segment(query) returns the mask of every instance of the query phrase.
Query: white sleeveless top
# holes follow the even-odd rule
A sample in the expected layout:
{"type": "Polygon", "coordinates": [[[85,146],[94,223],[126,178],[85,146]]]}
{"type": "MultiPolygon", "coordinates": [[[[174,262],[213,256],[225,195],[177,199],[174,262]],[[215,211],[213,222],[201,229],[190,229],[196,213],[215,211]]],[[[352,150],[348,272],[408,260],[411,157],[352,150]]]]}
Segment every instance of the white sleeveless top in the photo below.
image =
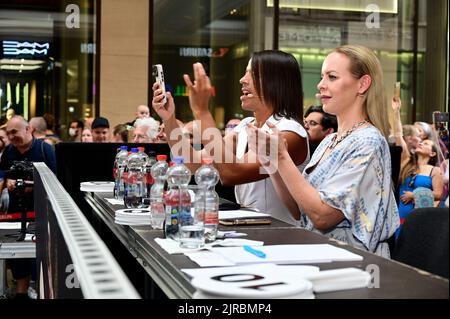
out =
{"type": "MultiPolygon", "coordinates": [[[[299,221],[294,219],[286,207],[278,197],[271,181],[270,176],[262,180],[235,186],[235,194],[237,202],[244,206],[258,208],[260,212],[269,214],[273,217],[293,225],[298,225],[299,221]]],[[[289,131],[295,133],[301,137],[308,139],[306,130],[297,121],[284,118],[280,118],[272,116],[267,120],[276,126],[279,131],[289,131]]],[[[237,134],[237,141],[236,156],[239,160],[246,154],[248,137],[245,127],[250,123],[254,121],[254,117],[247,117],[242,120],[239,125],[233,129],[237,134]]],[[[310,159],[309,148],[309,142],[307,141],[308,154],[304,162],[298,166],[299,171],[302,173],[310,159]]],[[[262,129],[267,131],[270,129],[265,123],[262,129]]]]}

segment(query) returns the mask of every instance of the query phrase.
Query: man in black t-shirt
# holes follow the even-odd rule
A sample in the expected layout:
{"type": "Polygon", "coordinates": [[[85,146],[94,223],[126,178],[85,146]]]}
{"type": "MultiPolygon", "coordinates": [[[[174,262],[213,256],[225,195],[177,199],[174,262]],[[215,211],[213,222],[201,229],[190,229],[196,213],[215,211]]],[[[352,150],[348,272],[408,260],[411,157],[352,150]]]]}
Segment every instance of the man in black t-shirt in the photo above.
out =
{"type": "MultiPolygon", "coordinates": [[[[10,171],[15,161],[44,162],[54,172],[56,172],[56,158],[52,146],[41,140],[33,138],[29,124],[22,116],[15,116],[7,123],[7,135],[10,140],[10,145],[5,149],[0,162],[0,168],[5,174],[5,184],[9,193],[9,203],[8,212],[21,212],[17,190],[16,177],[10,175],[10,171]]],[[[30,259],[13,259],[10,263],[13,275],[17,282],[16,287],[16,297],[27,297],[27,293],[32,269],[32,264],[30,259]]],[[[33,187],[25,187],[23,198],[23,202],[27,211],[34,211],[33,187]]],[[[25,181],[25,184],[31,185],[31,181],[25,181]]]]}

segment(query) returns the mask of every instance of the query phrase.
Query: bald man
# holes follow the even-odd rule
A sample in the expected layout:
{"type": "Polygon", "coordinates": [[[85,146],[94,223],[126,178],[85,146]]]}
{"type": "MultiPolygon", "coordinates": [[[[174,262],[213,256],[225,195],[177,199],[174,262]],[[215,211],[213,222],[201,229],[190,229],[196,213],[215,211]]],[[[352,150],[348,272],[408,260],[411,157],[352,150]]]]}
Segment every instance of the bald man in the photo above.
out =
{"type": "MultiPolygon", "coordinates": [[[[20,116],[14,116],[7,124],[6,132],[11,144],[7,146],[0,160],[0,171],[9,172],[15,161],[28,162],[44,162],[54,172],[56,172],[56,160],[53,148],[48,144],[33,137],[29,123],[20,116]]],[[[19,198],[21,198],[25,209],[28,211],[34,211],[34,204],[33,189],[27,186],[24,191],[17,191],[15,177],[6,175],[6,183],[10,201],[8,209],[8,213],[17,213],[22,211],[22,206],[19,205],[19,198]]],[[[16,296],[19,298],[26,298],[30,280],[32,266],[32,260],[28,259],[13,259],[10,264],[14,279],[16,279],[16,296]]]]}

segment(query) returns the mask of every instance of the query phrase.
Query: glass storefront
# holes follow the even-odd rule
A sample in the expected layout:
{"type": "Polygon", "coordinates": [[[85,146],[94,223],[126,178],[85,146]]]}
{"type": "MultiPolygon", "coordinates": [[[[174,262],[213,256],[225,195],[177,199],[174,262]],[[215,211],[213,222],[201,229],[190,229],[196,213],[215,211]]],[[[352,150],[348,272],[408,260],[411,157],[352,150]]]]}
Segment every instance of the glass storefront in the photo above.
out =
{"type": "MultiPolygon", "coordinates": [[[[323,59],[333,47],[350,43],[359,43],[374,49],[379,55],[385,75],[385,88],[388,94],[392,94],[395,81],[401,81],[402,120],[406,123],[418,120],[431,121],[432,110],[448,111],[448,1],[439,0],[250,0],[142,0],[142,4],[150,4],[148,19],[150,25],[149,64],[163,64],[167,87],[175,97],[178,117],[184,121],[192,120],[188,102],[188,93],[182,76],[185,72],[192,76],[192,64],[199,61],[204,64],[215,88],[211,108],[220,128],[230,119],[248,116],[240,107],[240,79],[244,72],[252,52],[267,49],[281,49],[293,54],[301,66],[305,97],[304,106],[320,103],[314,97],[323,59]]],[[[28,118],[48,113],[54,115],[61,129],[58,133],[65,137],[67,124],[73,119],[81,119],[101,114],[106,117],[112,110],[99,110],[99,92],[101,85],[98,75],[107,71],[99,69],[99,34],[101,15],[98,0],[13,0],[0,2],[0,116],[4,117],[7,109],[11,108],[28,118]]],[[[134,81],[133,74],[123,74],[121,81],[134,81]]],[[[151,101],[152,92],[149,86],[143,94],[151,101]]],[[[131,105],[130,115],[122,121],[127,122],[135,109],[131,105]]],[[[147,76],[152,83],[151,67],[147,76]]],[[[107,27],[101,32],[108,34],[107,27]]]]}
{"type": "Polygon", "coordinates": [[[66,129],[71,120],[92,117],[95,112],[94,98],[95,94],[94,64],[95,44],[95,0],[19,1],[13,1],[0,3],[0,43],[1,47],[0,58],[0,115],[3,119],[8,108],[13,108],[16,114],[22,115],[27,119],[48,113],[54,116],[57,124],[56,131],[65,139],[66,129]]]}
{"type": "MultiPolygon", "coordinates": [[[[369,1],[351,0],[317,0],[313,1],[299,0],[258,0],[254,1],[234,0],[202,0],[190,1],[188,6],[181,0],[153,0],[153,42],[151,62],[164,64],[168,89],[174,92],[178,116],[185,121],[190,120],[187,92],[182,77],[183,73],[192,74],[192,63],[199,61],[205,65],[211,77],[215,92],[211,107],[220,128],[229,118],[244,116],[239,103],[240,88],[239,79],[243,73],[251,53],[258,50],[275,48],[292,53],[297,58],[302,70],[305,97],[304,106],[320,103],[315,98],[323,59],[332,48],[346,44],[362,44],[376,51],[383,66],[385,89],[388,96],[392,94],[395,82],[401,82],[402,116],[405,123],[420,120],[431,121],[431,110],[447,110],[446,85],[430,93],[427,83],[426,65],[433,64],[436,69],[448,68],[447,51],[435,52],[429,46],[435,41],[447,41],[448,16],[445,9],[445,24],[431,33],[427,29],[434,23],[428,21],[430,1],[384,0],[369,1]],[[441,95],[441,101],[436,105],[429,105],[428,95],[441,95]],[[427,40],[432,35],[433,41],[427,40]]],[[[438,81],[445,84],[447,80],[446,74],[438,81]]],[[[436,7],[440,1],[432,1],[436,7]]],[[[441,7],[448,7],[442,2],[441,7]]]]}
{"type": "Polygon", "coordinates": [[[191,114],[188,101],[188,93],[182,75],[186,73],[192,75],[192,65],[196,62],[201,62],[211,77],[214,89],[211,107],[217,123],[221,128],[229,118],[242,118],[244,114],[240,106],[240,88],[239,79],[244,74],[248,61],[250,52],[266,48],[266,39],[272,40],[273,34],[273,9],[267,7],[264,0],[235,0],[231,1],[217,0],[208,1],[198,0],[186,2],[182,0],[155,0],[153,6],[153,47],[152,64],[163,64],[167,89],[173,93],[177,107],[177,116],[186,121],[191,120],[191,114]]]}

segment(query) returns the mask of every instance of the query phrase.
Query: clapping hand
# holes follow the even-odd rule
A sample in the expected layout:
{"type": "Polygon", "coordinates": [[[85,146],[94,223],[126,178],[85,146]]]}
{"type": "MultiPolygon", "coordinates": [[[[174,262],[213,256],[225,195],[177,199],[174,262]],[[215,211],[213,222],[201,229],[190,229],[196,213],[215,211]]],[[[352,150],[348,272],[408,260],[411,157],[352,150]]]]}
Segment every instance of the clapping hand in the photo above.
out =
{"type": "Polygon", "coordinates": [[[210,98],[212,93],[212,88],[211,84],[210,79],[206,74],[205,70],[201,63],[196,63],[193,65],[194,73],[194,82],[193,84],[188,74],[184,74],[183,77],[187,86],[189,90],[189,98],[190,106],[194,115],[208,111],[209,103],[210,98]]]}
{"type": "Polygon", "coordinates": [[[259,162],[268,174],[274,174],[278,169],[278,161],[283,155],[287,154],[287,144],[285,139],[277,128],[272,123],[266,122],[271,132],[267,132],[258,128],[251,124],[247,125],[248,141],[249,151],[250,151],[256,154],[259,162]]]}

